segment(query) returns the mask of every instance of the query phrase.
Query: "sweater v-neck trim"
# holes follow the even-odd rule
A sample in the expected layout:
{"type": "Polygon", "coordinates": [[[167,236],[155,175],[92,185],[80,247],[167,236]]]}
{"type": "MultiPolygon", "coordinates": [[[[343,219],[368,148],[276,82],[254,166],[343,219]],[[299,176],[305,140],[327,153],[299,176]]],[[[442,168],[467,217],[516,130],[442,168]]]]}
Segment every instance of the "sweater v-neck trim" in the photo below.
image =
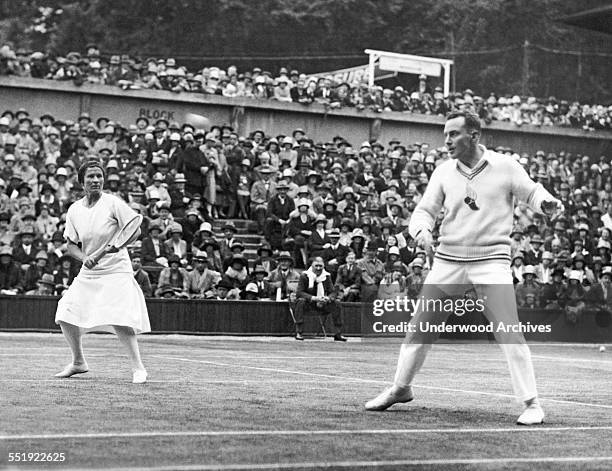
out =
{"type": "Polygon", "coordinates": [[[456,168],[458,172],[469,180],[471,180],[479,174],[489,165],[488,158],[488,150],[485,148],[483,156],[477,164],[471,169],[469,168],[458,160],[456,162],[456,168]]]}

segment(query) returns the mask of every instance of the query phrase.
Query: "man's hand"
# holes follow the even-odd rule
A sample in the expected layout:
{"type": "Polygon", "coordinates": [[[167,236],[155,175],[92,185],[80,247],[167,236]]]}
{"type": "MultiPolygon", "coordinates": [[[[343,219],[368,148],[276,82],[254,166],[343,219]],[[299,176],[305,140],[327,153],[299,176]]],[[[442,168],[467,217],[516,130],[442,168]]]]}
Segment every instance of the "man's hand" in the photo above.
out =
{"type": "Polygon", "coordinates": [[[430,260],[433,256],[433,251],[432,247],[433,243],[433,238],[432,233],[428,230],[424,229],[417,235],[415,239],[417,246],[423,249],[426,253],[430,260]]]}
{"type": "Polygon", "coordinates": [[[541,211],[545,214],[550,218],[552,218],[558,214],[564,212],[564,206],[560,200],[554,198],[551,200],[546,200],[541,203],[541,211]]]}
{"type": "Polygon", "coordinates": [[[94,257],[87,257],[83,260],[83,264],[86,268],[91,269],[97,264],[94,257]]]}

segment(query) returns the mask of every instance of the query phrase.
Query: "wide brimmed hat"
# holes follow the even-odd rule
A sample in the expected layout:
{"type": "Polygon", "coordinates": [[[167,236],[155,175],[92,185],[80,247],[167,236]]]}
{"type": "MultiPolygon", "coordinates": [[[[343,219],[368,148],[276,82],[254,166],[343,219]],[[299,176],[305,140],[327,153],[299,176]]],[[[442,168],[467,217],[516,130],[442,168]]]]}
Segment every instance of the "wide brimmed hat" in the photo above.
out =
{"type": "Polygon", "coordinates": [[[234,263],[239,263],[244,267],[246,267],[248,263],[246,259],[243,255],[238,254],[234,254],[236,255],[233,255],[231,261],[231,265],[236,264],[234,263]]]}
{"type": "Polygon", "coordinates": [[[287,260],[293,263],[294,260],[289,251],[281,251],[278,256],[277,259],[278,261],[287,260]]]}

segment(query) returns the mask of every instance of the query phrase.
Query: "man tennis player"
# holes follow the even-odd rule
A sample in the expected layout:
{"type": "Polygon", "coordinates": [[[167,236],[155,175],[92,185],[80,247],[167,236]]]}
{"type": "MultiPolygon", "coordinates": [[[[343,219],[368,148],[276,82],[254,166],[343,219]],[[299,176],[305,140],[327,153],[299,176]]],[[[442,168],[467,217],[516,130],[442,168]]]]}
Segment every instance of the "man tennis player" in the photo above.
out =
{"type": "MultiPolygon", "coordinates": [[[[432,229],[440,210],[445,209],[440,229],[439,244],[432,269],[425,280],[421,295],[425,299],[440,299],[474,285],[479,298],[484,300],[484,315],[494,324],[519,325],[518,317],[510,267],[510,234],[512,227],[515,198],[527,203],[535,209],[548,214],[563,210],[563,205],[539,184],[534,182],[514,159],[487,149],[479,143],[481,135],[481,124],[477,115],[463,112],[449,114],[444,129],[445,143],[452,158],[441,165],[434,171],[423,197],[414,212],[409,225],[409,233],[426,252],[432,253],[432,229]]],[[[381,411],[396,403],[410,402],[413,398],[411,384],[438,334],[418,327],[425,324],[439,325],[446,321],[449,313],[433,312],[419,309],[409,322],[417,327],[407,334],[401,349],[394,381],[394,385],[366,404],[366,410],[381,411]]],[[[526,407],[516,423],[523,425],[543,424],[544,413],[538,401],[534,372],[529,349],[522,333],[501,331],[494,334],[508,361],[514,392],[526,407]]]]}

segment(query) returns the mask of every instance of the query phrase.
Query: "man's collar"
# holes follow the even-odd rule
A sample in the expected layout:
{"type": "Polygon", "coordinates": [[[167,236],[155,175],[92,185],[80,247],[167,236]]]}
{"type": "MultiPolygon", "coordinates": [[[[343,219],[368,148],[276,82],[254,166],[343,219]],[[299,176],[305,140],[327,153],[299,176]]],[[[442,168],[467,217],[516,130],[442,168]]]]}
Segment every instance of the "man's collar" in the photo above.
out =
{"type": "Polygon", "coordinates": [[[456,163],[456,167],[459,172],[464,176],[470,179],[472,179],[489,165],[491,165],[490,152],[484,145],[479,145],[483,152],[483,154],[481,158],[472,169],[457,159],[456,163]]]}

